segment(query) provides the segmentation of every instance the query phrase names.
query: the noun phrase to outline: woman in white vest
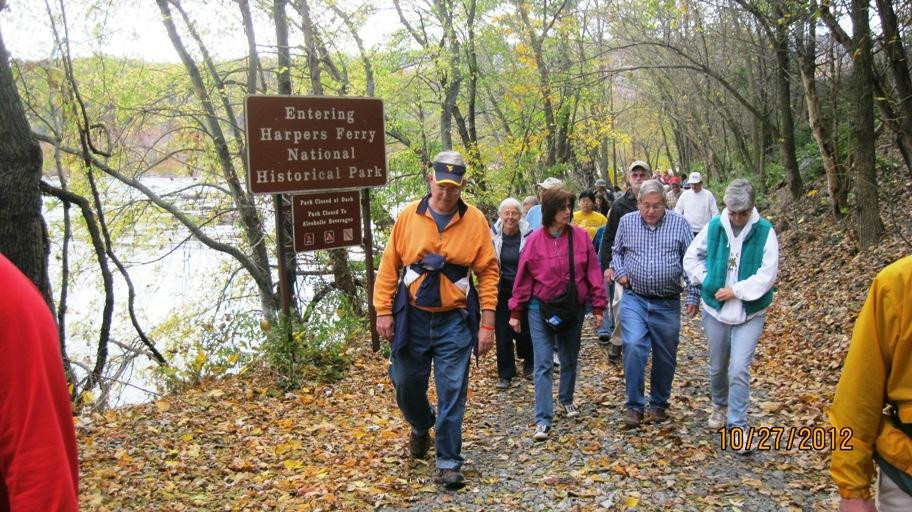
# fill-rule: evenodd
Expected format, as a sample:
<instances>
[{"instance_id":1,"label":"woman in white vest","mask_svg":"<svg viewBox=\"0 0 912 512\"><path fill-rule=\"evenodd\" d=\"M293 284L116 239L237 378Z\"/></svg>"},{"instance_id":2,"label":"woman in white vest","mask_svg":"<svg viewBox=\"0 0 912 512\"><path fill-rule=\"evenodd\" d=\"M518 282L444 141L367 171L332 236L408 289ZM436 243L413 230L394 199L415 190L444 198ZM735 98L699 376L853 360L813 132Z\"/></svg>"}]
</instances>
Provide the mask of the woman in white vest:
<instances>
[{"instance_id":1,"label":"woman in white vest","mask_svg":"<svg viewBox=\"0 0 912 512\"><path fill-rule=\"evenodd\" d=\"M687 250L683 261L684 269L692 284L701 285L702 321L709 343L712 410L708 423L709 428L746 428L749 403L749 367L765 321L765 312L772 299L774 285L778 270L779 246L775 231L769 221L760 217L756 209L754 188L748 180L736 179L729 184L724 195L725 208L720 215L712 217L706 229L701 230Z\"/></svg>"}]
</instances>

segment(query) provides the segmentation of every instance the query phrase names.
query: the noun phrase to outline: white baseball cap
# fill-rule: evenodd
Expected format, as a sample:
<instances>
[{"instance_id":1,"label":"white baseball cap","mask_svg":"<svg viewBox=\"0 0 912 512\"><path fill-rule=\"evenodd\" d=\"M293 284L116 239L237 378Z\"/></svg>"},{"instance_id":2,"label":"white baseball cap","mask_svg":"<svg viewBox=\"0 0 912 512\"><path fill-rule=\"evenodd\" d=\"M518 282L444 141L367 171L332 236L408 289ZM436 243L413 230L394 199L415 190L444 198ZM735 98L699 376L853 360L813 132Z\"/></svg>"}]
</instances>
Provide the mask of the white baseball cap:
<instances>
[{"instance_id":1,"label":"white baseball cap","mask_svg":"<svg viewBox=\"0 0 912 512\"><path fill-rule=\"evenodd\" d=\"M702 181L702 177L700 172L692 172L689 176L688 183L692 184L695 183L701 183Z\"/></svg>"},{"instance_id":2,"label":"white baseball cap","mask_svg":"<svg viewBox=\"0 0 912 512\"><path fill-rule=\"evenodd\" d=\"M544 189L553 189L563 187L563 183L559 178L549 177L542 182L537 185Z\"/></svg>"}]
</instances>

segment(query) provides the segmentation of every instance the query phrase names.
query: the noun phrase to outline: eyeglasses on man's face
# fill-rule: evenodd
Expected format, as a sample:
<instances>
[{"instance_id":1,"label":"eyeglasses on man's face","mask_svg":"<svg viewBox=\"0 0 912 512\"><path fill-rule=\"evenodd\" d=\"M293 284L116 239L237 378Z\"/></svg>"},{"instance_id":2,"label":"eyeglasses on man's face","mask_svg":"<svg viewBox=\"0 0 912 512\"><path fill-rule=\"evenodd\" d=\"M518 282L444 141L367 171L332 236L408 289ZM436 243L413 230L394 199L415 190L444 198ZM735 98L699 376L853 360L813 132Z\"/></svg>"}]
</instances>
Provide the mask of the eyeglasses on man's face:
<instances>
[{"instance_id":1,"label":"eyeglasses on man's face","mask_svg":"<svg viewBox=\"0 0 912 512\"><path fill-rule=\"evenodd\" d=\"M653 203L649 203L641 201L637 204L642 209L646 211L660 211L665 209L665 205L664 202Z\"/></svg>"}]
</instances>

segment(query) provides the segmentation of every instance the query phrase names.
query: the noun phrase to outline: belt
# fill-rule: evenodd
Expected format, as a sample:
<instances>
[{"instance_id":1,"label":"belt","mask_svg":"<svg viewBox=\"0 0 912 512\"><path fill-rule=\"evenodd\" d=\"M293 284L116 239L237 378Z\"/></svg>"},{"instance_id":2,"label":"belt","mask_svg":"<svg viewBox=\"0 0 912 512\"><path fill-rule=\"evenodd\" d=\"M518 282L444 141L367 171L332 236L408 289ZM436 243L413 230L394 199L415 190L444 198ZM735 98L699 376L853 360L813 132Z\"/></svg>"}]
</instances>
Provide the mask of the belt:
<instances>
[{"instance_id":1,"label":"belt","mask_svg":"<svg viewBox=\"0 0 912 512\"><path fill-rule=\"evenodd\" d=\"M635 294L647 299L654 300L665 300L680 299L680 294L670 295L668 296L650 295L634 292Z\"/></svg>"}]
</instances>

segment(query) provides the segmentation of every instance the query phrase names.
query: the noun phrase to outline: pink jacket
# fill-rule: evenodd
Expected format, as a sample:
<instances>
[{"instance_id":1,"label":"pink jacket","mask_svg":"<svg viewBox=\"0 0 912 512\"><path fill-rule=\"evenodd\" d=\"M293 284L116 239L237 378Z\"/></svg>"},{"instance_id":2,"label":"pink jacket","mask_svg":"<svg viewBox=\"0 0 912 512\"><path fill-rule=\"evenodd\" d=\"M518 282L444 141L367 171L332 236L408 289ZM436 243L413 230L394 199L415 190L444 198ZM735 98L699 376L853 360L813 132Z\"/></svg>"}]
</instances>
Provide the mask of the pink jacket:
<instances>
[{"instance_id":1,"label":"pink jacket","mask_svg":"<svg viewBox=\"0 0 912 512\"><path fill-rule=\"evenodd\" d=\"M568 240L566 236L552 237L546 228L541 228L534 231L528 238L520 258L511 298L508 303L512 318L519 318L533 296L541 300L550 300L562 295L569 279ZM580 227L568 226L572 228L574 248L575 275L579 300L582 307L586 300L590 299L595 313L601 313L606 304L606 292L598 257L586 231Z\"/></svg>"}]
</instances>

